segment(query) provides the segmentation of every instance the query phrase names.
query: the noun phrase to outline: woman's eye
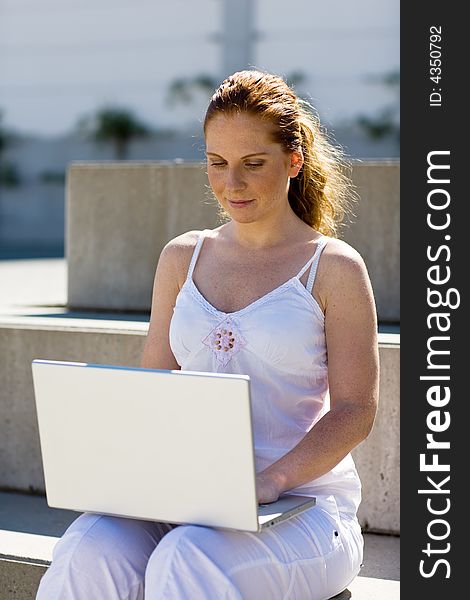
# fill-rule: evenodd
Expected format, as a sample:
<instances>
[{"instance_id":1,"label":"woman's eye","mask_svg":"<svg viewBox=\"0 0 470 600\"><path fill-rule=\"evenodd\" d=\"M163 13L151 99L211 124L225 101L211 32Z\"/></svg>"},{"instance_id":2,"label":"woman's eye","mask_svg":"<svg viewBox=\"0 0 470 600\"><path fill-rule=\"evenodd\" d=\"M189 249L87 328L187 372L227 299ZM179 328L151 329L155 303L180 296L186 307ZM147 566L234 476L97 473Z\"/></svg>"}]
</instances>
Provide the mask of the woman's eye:
<instances>
[{"instance_id":1,"label":"woman's eye","mask_svg":"<svg viewBox=\"0 0 470 600\"><path fill-rule=\"evenodd\" d=\"M260 167L264 164L262 163L245 163L245 166L251 168L255 168ZM210 166L213 167L222 167L226 166L226 163L220 162L218 163L210 163Z\"/></svg>"}]
</instances>

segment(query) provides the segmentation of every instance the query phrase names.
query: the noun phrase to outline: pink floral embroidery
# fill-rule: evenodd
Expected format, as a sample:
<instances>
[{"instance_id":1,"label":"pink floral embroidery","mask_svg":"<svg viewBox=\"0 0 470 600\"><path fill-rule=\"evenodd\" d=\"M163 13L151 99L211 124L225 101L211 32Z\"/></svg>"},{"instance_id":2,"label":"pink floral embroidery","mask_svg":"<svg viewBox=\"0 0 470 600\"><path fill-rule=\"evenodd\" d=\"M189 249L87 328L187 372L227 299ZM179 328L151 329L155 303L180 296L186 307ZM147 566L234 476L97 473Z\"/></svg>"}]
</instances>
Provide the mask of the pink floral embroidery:
<instances>
[{"instance_id":1,"label":"pink floral embroidery","mask_svg":"<svg viewBox=\"0 0 470 600\"><path fill-rule=\"evenodd\" d=\"M242 349L247 343L238 328L229 316L227 317L217 325L202 341L212 352L219 363L225 367L234 355Z\"/></svg>"}]
</instances>

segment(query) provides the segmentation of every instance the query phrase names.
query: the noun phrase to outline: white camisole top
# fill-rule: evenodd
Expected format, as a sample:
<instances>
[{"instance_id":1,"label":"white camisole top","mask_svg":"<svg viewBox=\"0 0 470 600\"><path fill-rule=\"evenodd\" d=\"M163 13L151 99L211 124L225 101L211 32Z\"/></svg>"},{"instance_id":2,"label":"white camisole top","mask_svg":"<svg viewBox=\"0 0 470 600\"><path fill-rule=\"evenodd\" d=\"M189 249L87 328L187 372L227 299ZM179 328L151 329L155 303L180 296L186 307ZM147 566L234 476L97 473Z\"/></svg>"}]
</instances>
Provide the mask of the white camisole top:
<instances>
[{"instance_id":1,"label":"white camisole top","mask_svg":"<svg viewBox=\"0 0 470 600\"><path fill-rule=\"evenodd\" d=\"M249 375L251 382L251 391L256 470L261 471L283 456L297 444L329 408L327 355L323 312L311 293L321 253L329 238L321 236L314 254L297 275L242 309L231 313L222 312L210 304L196 287L192 276L207 230L203 230L200 234L192 256L186 280L177 297L170 325L170 347L182 370L230 373ZM289 492L326 498L333 495L338 508L343 513L355 515L361 499L361 484L352 458L349 453L337 466L323 476L299 486ZM310 266L310 272L305 288L300 279Z\"/></svg>"}]
</instances>

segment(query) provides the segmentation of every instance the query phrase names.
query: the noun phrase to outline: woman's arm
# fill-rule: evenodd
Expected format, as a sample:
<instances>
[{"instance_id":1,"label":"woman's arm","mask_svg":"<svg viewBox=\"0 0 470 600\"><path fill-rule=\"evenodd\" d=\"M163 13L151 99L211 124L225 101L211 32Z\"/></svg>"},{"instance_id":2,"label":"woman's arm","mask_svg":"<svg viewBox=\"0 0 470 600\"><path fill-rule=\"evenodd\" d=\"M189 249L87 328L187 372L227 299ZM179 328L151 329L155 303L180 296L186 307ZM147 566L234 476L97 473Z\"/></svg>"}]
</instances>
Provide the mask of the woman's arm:
<instances>
[{"instance_id":1,"label":"woman's arm","mask_svg":"<svg viewBox=\"0 0 470 600\"><path fill-rule=\"evenodd\" d=\"M187 262L187 244L182 243L183 235L169 242L163 249L159 258L154 279L150 322L149 328L141 358L140 367L149 368L174 370L180 368L171 350L169 342L169 327L177 296L184 280L184 269Z\"/></svg>"},{"instance_id":2,"label":"woman's arm","mask_svg":"<svg viewBox=\"0 0 470 600\"><path fill-rule=\"evenodd\" d=\"M321 476L333 468L356 446L367 437L372 427L377 409L379 369L376 312L372 289L366 267L360 255L345 243L332 240L324 250L317 277L322 279L320 296L325 310L325 328L328 357L328 371L330 394L330 409L292 450L257 476L258 502L269 502L275 500L279 494Z\"/></svg>"}]
</instances>

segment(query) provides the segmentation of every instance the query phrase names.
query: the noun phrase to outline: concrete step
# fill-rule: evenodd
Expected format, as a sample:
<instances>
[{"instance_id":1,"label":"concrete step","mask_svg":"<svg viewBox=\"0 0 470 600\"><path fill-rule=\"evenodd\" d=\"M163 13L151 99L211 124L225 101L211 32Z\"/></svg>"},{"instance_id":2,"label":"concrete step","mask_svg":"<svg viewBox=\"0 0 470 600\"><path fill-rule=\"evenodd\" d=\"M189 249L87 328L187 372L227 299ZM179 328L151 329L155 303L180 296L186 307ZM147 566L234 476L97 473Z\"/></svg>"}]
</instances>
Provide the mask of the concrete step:
<instances>
[{"instance_id":1,"label":"concrete step","mask_svg":"<svg viewBox=\"0 0 470 600\"><path fill-rule=\"evenodd\" d=\"M58 540L68 526L80 513L47 507L46 497L8 492L0 492L0 600L34 600L40 580L52 560L52 551ZM364 564L360 576L355 579L346 591L335 598L335 600L346 600L350 598L357 600L399 600L399 537L365 533L365 553Z\"/></svg>"},{"instance_id":2,"label":"concrete step","mask_svg":"<svg viewBox=\"0 0 470 600\"><path fill-rule=\"evenodd\" d=\"M58 540L68 526L80 513L49 508L46 501L45 497L25 494L1 492L0 497L0 600L29 600L34 599L41 578L52 560L52 551Z\"/></svg>"},{"instance_id":3,"label":"concrete step","mask_svg":"<svg viewBox=\"0 0 470 600\"><path fill-rule=\"evenodd\" d=\"M134 366L138 366L148 328L148 313L130 313L75 311L67 309L67 261L63 259L36 259L26 260L0 261L0 414L5 415L0 421L0 489L13 489L23 492L44 494L44 482L31 371L31 360L38 358ZM399 512L400 501L399 468L399 397L400 339L399 328L381 325L379 329L380 375L380 399L378 415L371 435L352 452L363 484L363 500L358 515L365 530L389 534L399 534L400 523Z\"/></svg>"},{"instance_id":4,"label":"concrete step","mask_svg":"<svg viewBox=\"0 0 470 600\"><path fill-rule=\"evenodd\" d=\"M0 411L5 417L0 423L0 452L3 457L0 463L0 489L12 489L37 493L45 492L31 368L31 361L36 358L106 364L138 366L148 328L148 320L142 316L100 314L95 316L66 312L53 311L52 307L44 307L41 313L31 310L26 314L0 312L0 382ZM367 530L399 534L399 359L400 355L399 334L380 332L379 345L381 368L380 405L374 429L368 439L354 450L353 454L363 485L364 492L360 515L361 523Z\"/></svg>"}]
</instances>

